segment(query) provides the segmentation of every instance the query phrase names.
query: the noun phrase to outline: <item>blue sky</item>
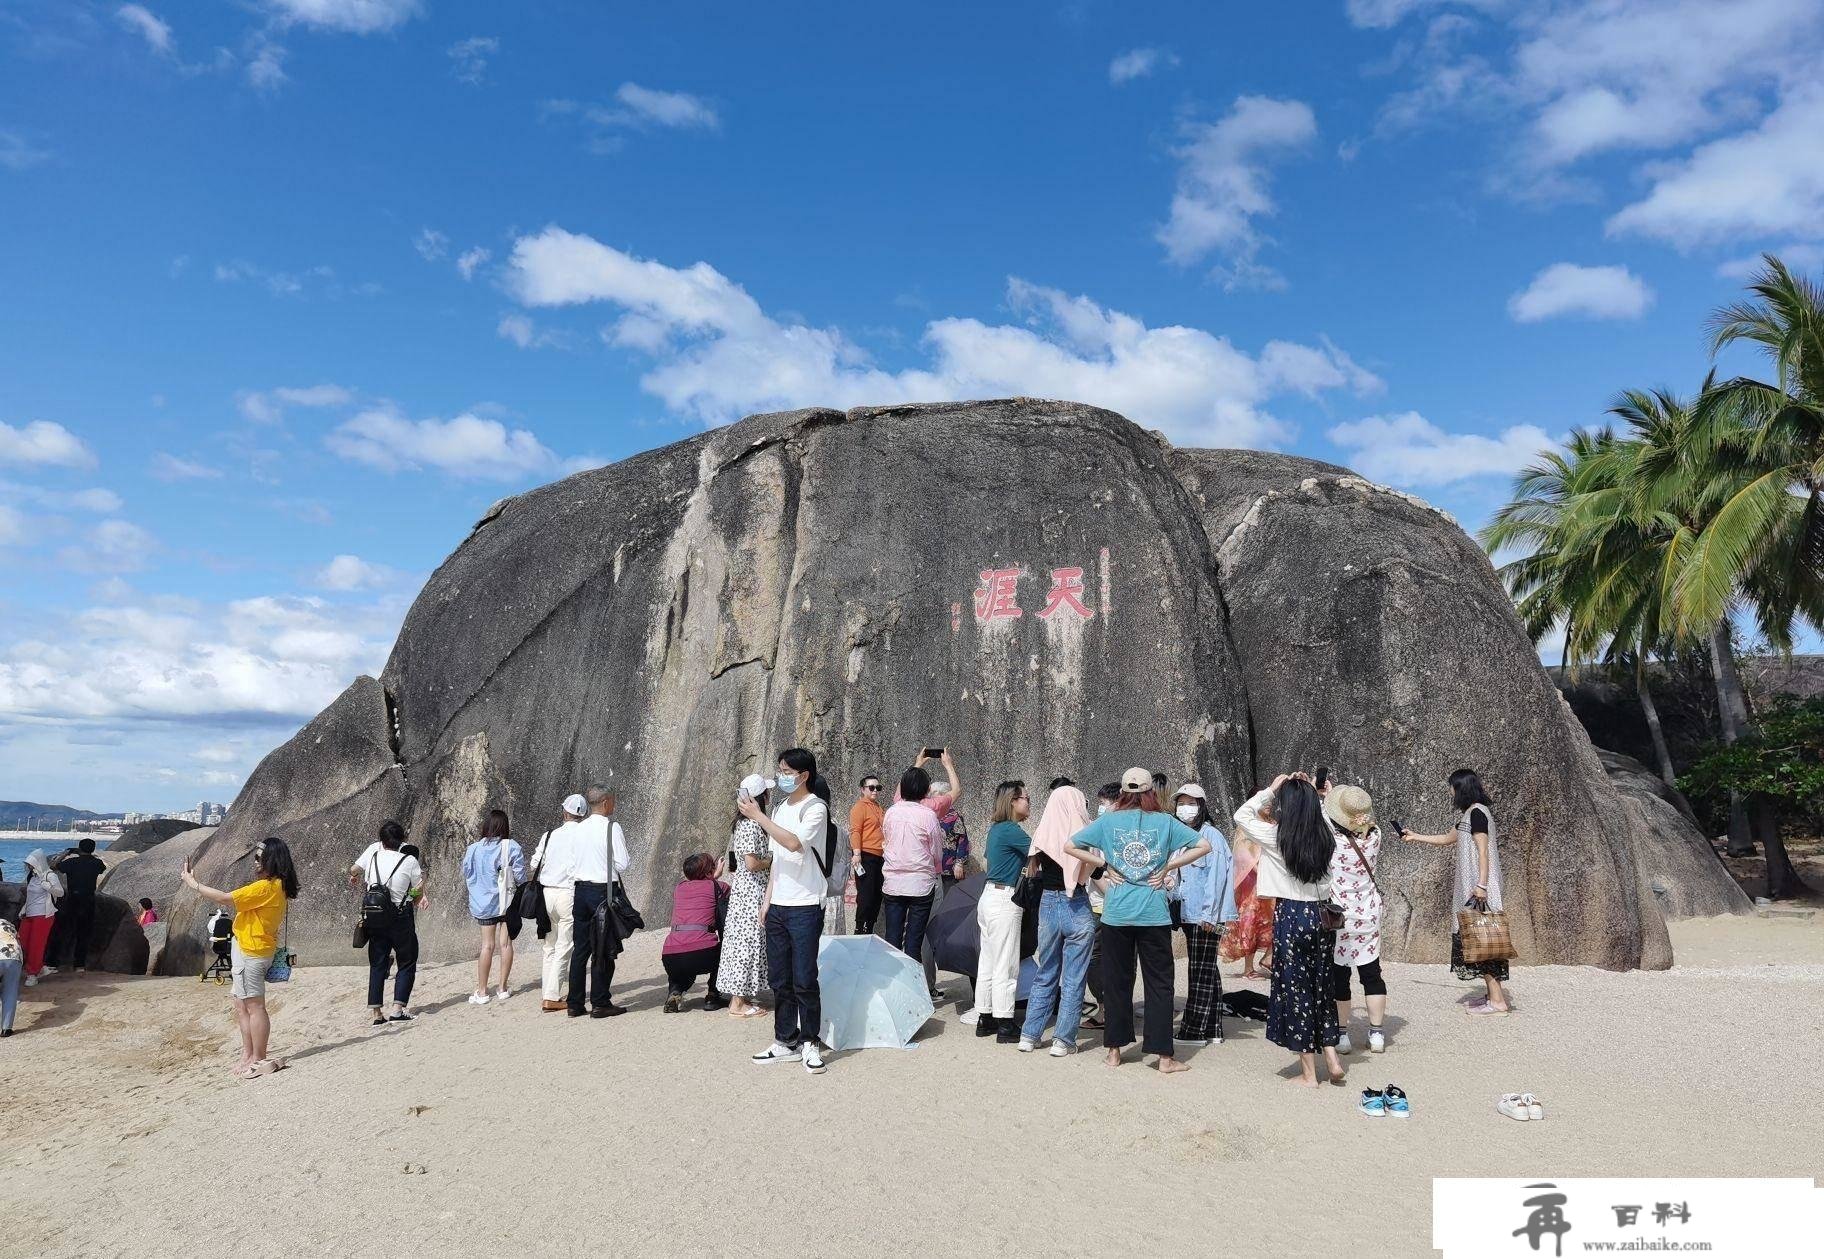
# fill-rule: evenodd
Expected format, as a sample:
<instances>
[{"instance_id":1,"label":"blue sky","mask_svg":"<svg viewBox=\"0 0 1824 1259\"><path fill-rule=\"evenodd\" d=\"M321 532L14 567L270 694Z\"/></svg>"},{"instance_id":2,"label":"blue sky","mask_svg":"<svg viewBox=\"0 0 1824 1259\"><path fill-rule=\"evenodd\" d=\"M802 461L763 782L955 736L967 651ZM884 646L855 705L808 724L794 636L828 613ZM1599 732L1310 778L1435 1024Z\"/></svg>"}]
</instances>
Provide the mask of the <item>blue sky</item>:
<instances>
[{"instance_id":1,"label":"blue sky","mask_svg":"<svg viewBox=\"0 0 1824 1259\"><path fill-rule=\"evenodd\" d=\"M377 670L415 589L494 498L763 409L1023 393L1107 404L1183 443L1275 447L1348 463L1478 524L1526 458L1631 386L1695 387L1707 367L1701 325L1765 248L1815 272L1824 248L1824 0L1314 0L1308 4L631 6L395 0L0 1L0 714L0 795L120 810L229 799L256 761L360 672Z\"/></svg>"}]
</instances>

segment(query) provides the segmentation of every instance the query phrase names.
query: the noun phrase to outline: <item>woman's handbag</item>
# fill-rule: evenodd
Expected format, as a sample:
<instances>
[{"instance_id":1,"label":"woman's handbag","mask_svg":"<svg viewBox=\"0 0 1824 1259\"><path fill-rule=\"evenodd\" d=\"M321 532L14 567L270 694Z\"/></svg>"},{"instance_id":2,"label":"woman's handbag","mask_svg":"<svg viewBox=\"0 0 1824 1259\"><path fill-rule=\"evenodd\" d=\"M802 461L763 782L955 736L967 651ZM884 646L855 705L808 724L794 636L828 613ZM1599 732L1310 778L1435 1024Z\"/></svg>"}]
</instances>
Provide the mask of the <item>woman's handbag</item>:
<instances>
[{"instance_id":1,"label":"woman's handbag","mask_svg":"<svg viewBox=\"0 0 1824 1259\"><path fill-rule=\"evenodd\" d=\"M1024 865L1012 889L1012 903L1025 912L1035 912L1040 908L1044 891L1040 878L1031 873Z\"/></svg>"},{"instance_id":2,"label":"woman's handbag","mask_svg":"<svg viewBox=\"0 0 1824 1259\"><path fill-rule=\"evenodd\" d=\"M1325 900L1317 903L1318 915L1320 926L1327 931L1336 931L1341 929L1346 921L1346 914L1342 906L1331 900Z\"/></svg>"},{"instance_id":3,"label":"woman's handbag","mask_svg":"<svg viewBox=\"0 0 1824 1259\"><path fill-rule=\"evenodd\" d=\"M1466 965L1509 960L1517 958L1504 911L1489 909L1484 901L1472 901L1457 913L1462 958Z\"/></svg>"},{"instance_id":4,"label":"woman's handbag","mask_svg":"<svg viewBox=\"0 0 1824 1259\"><path fill-rule=\"evenodd\" d=\"M288 912L282 924L280 944L270 960L265 976L266 981L270 983L280 983L289 981L292 976L292 971L294 956L288 948Z\"/></svg>"}]
</instances>

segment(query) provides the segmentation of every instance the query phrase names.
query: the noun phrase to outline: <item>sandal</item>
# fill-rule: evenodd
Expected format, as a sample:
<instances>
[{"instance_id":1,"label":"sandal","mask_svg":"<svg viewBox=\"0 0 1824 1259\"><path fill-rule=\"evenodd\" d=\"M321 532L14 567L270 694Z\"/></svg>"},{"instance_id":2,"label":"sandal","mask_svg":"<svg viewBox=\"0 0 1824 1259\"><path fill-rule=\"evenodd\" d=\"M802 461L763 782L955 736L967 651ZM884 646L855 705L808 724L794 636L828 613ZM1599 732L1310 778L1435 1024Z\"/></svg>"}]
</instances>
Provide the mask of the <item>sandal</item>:
<instances>
[{"instance_id":1,"label":"sandal","mask_svg":"<svg viewBox=\"0 0 1824 1259\"><path fill-rule=\"evenodd\" d=\"M263 1076L273 1074L289 1066L283 1059L261 1059L253 1065L252 1072L255 1076Z\"/></svg>"},{"instance_id":2,"label":"sandal","mask_svg":"<svg viewBox=\"0 0 1824 1259\"><path fill-rule=\"evenodd\" d=\"M386 1017L382 1014L376 1013L370 1025L373 1026L384 1026L387 1021Z\"/></svg>"},{"instance_id":3,"label":"sandal","mask_svg":"<svg viewBox=\"0 0 1824 1259\"><path fill-rule=\"evenodd\" d=\"M1080 1027L1092 1030L1105 1030L1106 1022L1098 1015L1091 1015L1080 1020Z\"/></svg>"}]
</instances>

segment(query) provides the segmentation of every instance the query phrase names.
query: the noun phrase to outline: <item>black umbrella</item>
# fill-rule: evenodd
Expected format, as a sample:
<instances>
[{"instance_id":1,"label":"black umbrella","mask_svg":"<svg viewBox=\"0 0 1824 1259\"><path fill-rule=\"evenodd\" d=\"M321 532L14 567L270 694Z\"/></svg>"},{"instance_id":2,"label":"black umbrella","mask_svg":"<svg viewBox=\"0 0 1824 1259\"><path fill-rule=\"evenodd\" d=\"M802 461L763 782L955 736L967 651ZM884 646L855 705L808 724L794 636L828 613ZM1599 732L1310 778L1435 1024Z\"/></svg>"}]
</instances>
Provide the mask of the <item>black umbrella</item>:
<instances>
[{"instance_id":1,"label":"black umbrella","mask_svg":"<svg viewBox=\"0 0 1824 1259\"><path fill-rule=\"evenodd\" d=\"M977 873L945 890L942 902L928 925L926 945L931 948L938 970L964 975L973 980L978 970L980 946L977 912L979 899L987 882L986 875ZM1023 915L1021 957L1029 958L1036 951L1037 911ZM1029 980L1022 974L1022 994Z\"/></svg>"}]
</instances>

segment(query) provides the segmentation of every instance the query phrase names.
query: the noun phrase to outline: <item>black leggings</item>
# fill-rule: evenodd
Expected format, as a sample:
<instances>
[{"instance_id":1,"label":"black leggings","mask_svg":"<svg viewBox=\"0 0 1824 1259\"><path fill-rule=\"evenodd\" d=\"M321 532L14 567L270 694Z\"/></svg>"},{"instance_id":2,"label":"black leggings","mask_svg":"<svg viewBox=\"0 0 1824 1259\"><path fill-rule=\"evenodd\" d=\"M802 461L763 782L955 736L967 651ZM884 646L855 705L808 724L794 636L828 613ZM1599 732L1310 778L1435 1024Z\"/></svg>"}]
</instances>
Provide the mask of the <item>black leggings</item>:
<instances>
[{"instance_id":1,"label":"black leggings","mask_svg":"<svg viewBox=\"0 0 1824 1259\"><path fill-rule=\"evenodd\" d=\"M1364 996L1386 996L1387 990L1381 971L1380 959L1376 959L1358 966ZM1333 998L1339 1002L1351 999L1350 967L1333 963L1331 968L1332 976Z\"/></svg>"}]
</instances>

